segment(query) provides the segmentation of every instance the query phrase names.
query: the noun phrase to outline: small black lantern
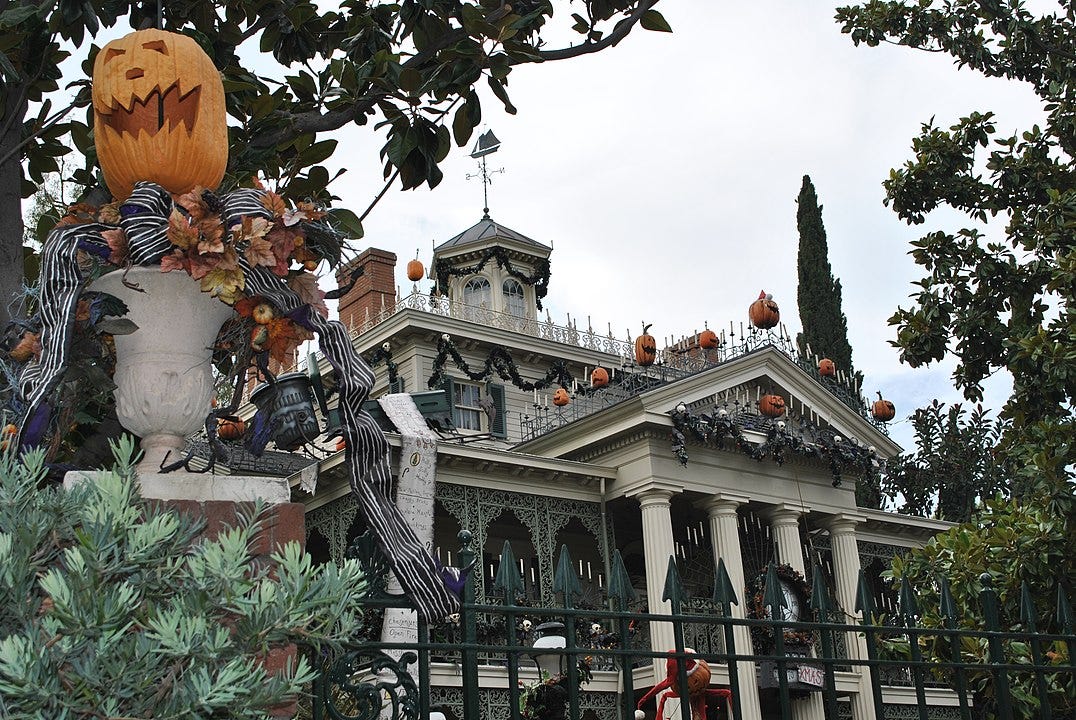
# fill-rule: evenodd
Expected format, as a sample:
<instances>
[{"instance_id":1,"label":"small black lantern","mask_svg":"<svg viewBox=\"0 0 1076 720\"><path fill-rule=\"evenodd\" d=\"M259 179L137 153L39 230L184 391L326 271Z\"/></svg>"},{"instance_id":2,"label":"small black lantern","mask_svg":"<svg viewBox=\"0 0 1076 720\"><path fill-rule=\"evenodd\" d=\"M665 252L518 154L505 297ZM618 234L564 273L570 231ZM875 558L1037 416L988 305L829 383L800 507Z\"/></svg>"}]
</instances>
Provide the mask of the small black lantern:
<instances>
[{"instance_id":1,"label":"small black lantern","mask_svg":"<svg viewBox=\"0 0 1076 720\"><path fill-rule=\"evenodd\" d=\"M320 435L320 428L313 404L310 380L303 372L293 372L278 376L274 383L266 383L255 388L251 395L251 401L263 412L268 413L268 421L274 429L273 439L280 448L287 451L294 451L304 444L312 441Z\"/></svg>"}]
</instances>

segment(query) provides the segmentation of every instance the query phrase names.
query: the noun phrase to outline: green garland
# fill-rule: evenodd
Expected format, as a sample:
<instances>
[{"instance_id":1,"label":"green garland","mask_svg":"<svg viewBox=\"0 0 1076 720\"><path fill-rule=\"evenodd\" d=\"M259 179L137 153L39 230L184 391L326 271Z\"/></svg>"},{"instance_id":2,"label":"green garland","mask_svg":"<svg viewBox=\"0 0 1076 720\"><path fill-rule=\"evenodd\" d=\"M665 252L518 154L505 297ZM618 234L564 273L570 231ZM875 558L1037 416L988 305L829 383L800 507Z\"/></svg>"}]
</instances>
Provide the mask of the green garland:
<instances>
[{"instance_id":1,"label":"green garland","mask_svg":"<svg viewBox=\"0 0 1076 720\"><path fill-rule=\"evenodd\" d=\"M477 265L461 268L454 268L438 260L434 261L432 270L436 280L433 292L447 293L448 280L450 276L461 277L472 275L479 273L491 259L496 260L499 267L507 271L510 276L525 284L531 285L535 288L536 304L539 310L543 309L542 300L547 295L550 276L550 264L548 259L540 259L536 264L534 273L529 275L518 270L513 267L506 250L498 246L493 246L484 253Z\"/></svg>"},{"instance_id":2,"label":"green garland","mask_svg":"<svg viewBox=\"0 0 1076 720\"><path fill-rule=\"evenodd\" d=\"M505 381L509 381L518 388L524 391L541 390L555 386L570 388L574 378L567 368L564 360L556 360L547 372L543 379L531 382L522 378L510 353L502 346L495 346L484 361L482 369L474 372L463 358L448 334L442 336L438 344L438 354L434 362L432 374L427 383L430 390L441 387L445 378L445 365L450 356L455 365L472 381L486 380L495 374Z\"/></svg>"},{"instance_id":3,"label":"green garland","mask_svg":"<svg viewBox=\"0 0 1076 720\"><path fill-rule=\"evenodd\" d=\"M388 378L390 385L395 384L398 379L398 365L393 361L391 345L386 341L379 347L368 353L363 355L363 359L369 366L372 369L377 366L380 362L384 361L386 365L388 373Z\"/></svg>"},{"instance_id":4,"label":"green garland","mask_svg":"<svg viewBox=\"0 0 1076 720\"><path fill-rule=\"evenodd\" d=\"M765 569L746 584L745 592L747 617L753 619L769 619L778 613L767 614L765 596L767 571ZM788 564L778 564L775 568L777 578L790 584L800 599L802 606L806 608L811 601L811 589L806 582L804 576ZM768 651L774 649L774 628L766 625L752 625L751 630L752 638L760 648ZM783 627L785 644L812 645L814 641L814 632L810 630L800 630Z\"/></svg>"},{"instance_id":5,"label":"green garland","mask_svg":"<svg viewBox=\"0 0 1076 720\"><path fill-rule=\"evenodd\" d=\"M802 456L820 458L828 463L834 487L840 487L845 467L858 468L866 479L878 475L880 463L872 449L839 438L833 432L809 425L815 438L814 442L807 442L801 437L778 429L776 420L769 423L766 429L766 440L759 445L750 441L728 412L696 415L674 409L670 414L673 424L672 450L681 464L686 466L688 459L686 444L688 435L701 442L720 447L724 438L732 438L738 450L748 457L760 462L769 455L779 466L783 464L786 452L791 451Z\"/></svg>"}]
</instances>

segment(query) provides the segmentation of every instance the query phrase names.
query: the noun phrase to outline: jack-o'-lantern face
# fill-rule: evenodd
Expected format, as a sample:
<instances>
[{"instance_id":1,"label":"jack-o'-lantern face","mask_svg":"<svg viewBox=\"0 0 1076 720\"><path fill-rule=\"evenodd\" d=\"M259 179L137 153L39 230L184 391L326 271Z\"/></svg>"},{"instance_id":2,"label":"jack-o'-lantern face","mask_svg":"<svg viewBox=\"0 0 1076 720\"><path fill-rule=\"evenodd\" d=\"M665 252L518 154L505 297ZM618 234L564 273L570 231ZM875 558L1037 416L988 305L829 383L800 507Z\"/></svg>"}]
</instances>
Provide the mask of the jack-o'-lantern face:
<instances>
[{"instance_id":1,"label":"jack-o'-lantern face","mask_svg":"<svg viewBox=\"0 0 1076 720\"><path fill-rule=\"evenodd\" d=\"M785 412L785 402L782 396L773 394L762 395L759 401L758 405L760 413L768 417L781 417Z\"/></svg>"},{"instance_id":2,"label":"jack-o'-lantern face","mask_svg":"<svg viewBox=\"0 0 1076 720\"><path fill-rule=\"evenodd\" d=\"M228 143L223 88L221 77L210 59L191 37L148 28L110 42L97 54L93 75L94 136L99 159L109 191L119 200L127 199L137 181L153 181L173 193L184 193L199 185L214 190L219 184L226 168Z\"/></svg>"}]
</instances>

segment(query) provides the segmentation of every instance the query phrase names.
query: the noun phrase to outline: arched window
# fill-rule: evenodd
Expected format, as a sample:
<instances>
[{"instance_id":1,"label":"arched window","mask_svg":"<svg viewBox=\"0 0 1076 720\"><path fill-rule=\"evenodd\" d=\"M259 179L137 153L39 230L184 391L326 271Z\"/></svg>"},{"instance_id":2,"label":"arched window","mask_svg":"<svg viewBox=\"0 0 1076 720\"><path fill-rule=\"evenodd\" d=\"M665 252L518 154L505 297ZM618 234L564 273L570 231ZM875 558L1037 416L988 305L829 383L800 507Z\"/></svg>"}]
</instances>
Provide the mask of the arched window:
<instances>
[{"instance_id":1,"label":"arched window","mask_svg":"<svg viewBox=\"0 0 1076 720\"><path fill-rule=\"evenodd\" d=\"M525 317L524 290L523 286L515 279L509 278L504 281L502 288L504 298L505 310L509 315L520 318Z\"/></svg>"},{"instance_id":2,"label":"arched window","mask_svg":"<svg viewBox=\"0 0 1076 720\"><path fill-rule=\"evenodd\" d=\"M485 278L477 277L468 281L464 288L463 297L464 304L476 307L482 307L488 309L491 307L491 289L489 281Z\"/></svg>"}]
</instances>

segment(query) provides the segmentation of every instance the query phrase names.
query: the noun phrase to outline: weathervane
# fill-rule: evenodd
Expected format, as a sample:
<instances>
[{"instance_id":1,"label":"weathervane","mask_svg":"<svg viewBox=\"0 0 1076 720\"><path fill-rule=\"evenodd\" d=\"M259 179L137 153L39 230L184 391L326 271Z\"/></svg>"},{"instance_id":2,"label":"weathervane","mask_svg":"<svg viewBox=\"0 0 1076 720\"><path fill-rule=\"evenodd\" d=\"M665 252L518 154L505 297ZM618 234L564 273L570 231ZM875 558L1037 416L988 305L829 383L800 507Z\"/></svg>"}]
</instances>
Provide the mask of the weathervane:
<instances>
[{"instance_id":1,"label":"weathervane","mask_svg":"<svg viewBox=\"0 0 1076 720\"><path fill-rule=\"evenodd\" d=\"M469 156L479 161L480 172L466 175L467 179L475 177L481 177L483 184L483 194L484 198L483 219L489 219L488 187L491 181L490 175L499 172L504 173L503 168L491 171L487 169L486 157L499 149L500 143L492 131L488 130L480 136Z\"/></svg>"}]
</instances>

